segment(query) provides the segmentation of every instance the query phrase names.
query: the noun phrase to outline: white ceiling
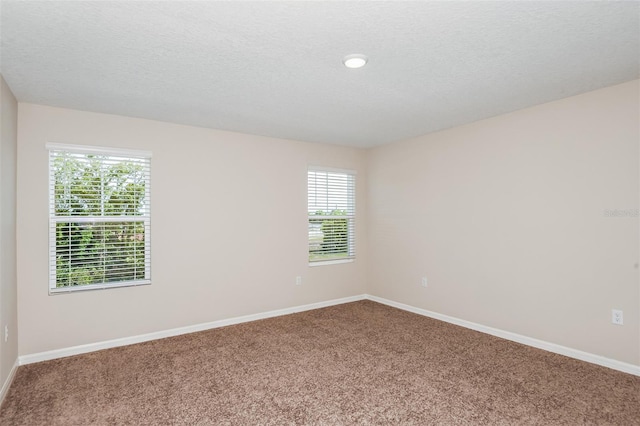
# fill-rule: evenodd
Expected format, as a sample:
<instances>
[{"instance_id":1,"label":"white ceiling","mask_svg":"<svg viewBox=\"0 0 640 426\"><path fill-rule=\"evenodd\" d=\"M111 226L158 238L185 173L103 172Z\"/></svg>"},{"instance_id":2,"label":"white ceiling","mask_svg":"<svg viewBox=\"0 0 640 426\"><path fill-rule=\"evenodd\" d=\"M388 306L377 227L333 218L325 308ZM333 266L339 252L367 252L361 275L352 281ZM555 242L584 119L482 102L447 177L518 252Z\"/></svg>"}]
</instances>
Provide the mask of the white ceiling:
<instances>
[{"instance_id":1,"label":"white ceiling","mask_svg":"<svg viewBox=\"0 0 640 426\"><path fill-rule=\"evenodd\" d=\"M1 1L1 72L19 101L137 117L299 140L368 147L400 140L638 78L640 57L640 2L168 2L23 2ZM343 55L360 52L370 57L367 67L355 71L342 66Z\"/></svg>"}]
</instances>

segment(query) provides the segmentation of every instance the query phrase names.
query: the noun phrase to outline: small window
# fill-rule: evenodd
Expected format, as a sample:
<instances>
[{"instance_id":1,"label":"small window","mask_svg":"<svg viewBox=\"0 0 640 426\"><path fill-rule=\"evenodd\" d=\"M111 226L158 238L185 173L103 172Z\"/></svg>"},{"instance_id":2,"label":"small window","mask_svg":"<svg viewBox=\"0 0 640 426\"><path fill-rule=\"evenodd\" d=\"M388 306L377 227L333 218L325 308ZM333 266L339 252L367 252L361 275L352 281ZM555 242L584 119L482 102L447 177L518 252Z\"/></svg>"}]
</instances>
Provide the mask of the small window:
<instances>
[{"instance_id":1,"label":"small window","mask_svg":"<svg viewBox=\"0 0 640 426\"><path fill-rule=\"evenodd\" d=\"M355 173L350 171L344 171L310 168L308 172L308 225L309 259L310 264L322 262L355 259Z\"/></svg>"},{"instance_id":2,"label":"small window","mask_svg":"<svg viewBox=\"0 0 640 426\"><path fill-rule=\"evenodd\" d=\"M137 285L150 284L150 153L50 144L49 148L49 193L50 203L49 248L50 275L49 284L51 293Z\"/></svg>"}]
</instances>

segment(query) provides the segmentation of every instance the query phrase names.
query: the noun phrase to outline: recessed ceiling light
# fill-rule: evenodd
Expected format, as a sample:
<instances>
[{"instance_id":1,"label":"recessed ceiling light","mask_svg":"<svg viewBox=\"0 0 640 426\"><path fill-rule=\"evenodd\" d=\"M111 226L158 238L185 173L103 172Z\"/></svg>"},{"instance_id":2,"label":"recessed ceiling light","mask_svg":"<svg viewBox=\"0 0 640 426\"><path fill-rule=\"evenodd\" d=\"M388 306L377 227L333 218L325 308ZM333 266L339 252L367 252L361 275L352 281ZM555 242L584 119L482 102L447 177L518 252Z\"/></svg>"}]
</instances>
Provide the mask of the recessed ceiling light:
<instances>
[{"instance_id":1,"label":"recessed ceiling light","mask_svg":"<svg viewBox=\"0 0 640 426\"><path fill-rule=\"evenodd\" d=\"M346 67L351 68L360 68L364 66L368 61L367 56L360 54L352 54L344 57L343 62Z\"/></svg>"}]
</instances>

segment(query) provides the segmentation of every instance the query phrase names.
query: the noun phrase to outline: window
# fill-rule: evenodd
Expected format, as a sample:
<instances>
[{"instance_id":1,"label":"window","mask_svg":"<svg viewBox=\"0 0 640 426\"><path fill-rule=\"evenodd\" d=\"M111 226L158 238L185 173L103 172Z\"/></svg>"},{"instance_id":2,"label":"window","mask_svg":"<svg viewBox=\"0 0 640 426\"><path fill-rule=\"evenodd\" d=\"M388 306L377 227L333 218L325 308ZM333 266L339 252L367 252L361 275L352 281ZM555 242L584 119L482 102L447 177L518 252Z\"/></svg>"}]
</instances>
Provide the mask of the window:
<instances>
[{"instance_id":1,"label":"window","mask_svg":"<svg viewBox=\"0 0 640 426\"><path fill-rule=\"evenodd\" d=\"M49 236L49 254L50 270L49 287L51 293L146 284L150 283L150 162L151 154L143 152L49 144L49 200L50 213Z\"/></svg>"},{"instance_id":2,"label":"window","mask_svg":"<svg viewBox=\"0 0 640 426\"><path fill-rule=\"evenodd\" d=\"M326 169L309 168L308 173L308 213L309 263L314 263L341 260L347 260L355 258L355 172Z\"/></svg>"}]
</instances>

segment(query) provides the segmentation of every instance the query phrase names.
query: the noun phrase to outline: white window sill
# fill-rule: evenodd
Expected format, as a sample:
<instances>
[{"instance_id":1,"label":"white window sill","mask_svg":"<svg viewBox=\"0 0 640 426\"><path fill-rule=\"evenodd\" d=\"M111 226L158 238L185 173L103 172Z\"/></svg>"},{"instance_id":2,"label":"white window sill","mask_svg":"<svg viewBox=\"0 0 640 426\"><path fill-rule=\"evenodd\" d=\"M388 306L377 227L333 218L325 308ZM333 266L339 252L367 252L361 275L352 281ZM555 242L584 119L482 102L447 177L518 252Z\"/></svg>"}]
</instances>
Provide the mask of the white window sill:
<instances>
[{"instance_id":1,"label":"white window sill","mask_svg":"<svg viewBox=\"0 0 640 426\"><path fill-rule=\"evenodd\" d=\"M312 267L339 264L350 263L354 262L355 259L351 258L352 259L338 259L323 261L309 262L309 266Z\"/></svg>"},{"instance_id":2,"label":"white window sill","mask_svg":"<svg viewBox=\"0 0 640 426\"><path fill-rule=\"evenodd\" d=\"M98 290L104 290L113 288L132 287L136 286L149 285L151 284L151 280L139 280L137 281L120 282L109 284L100 284L86 285L74 286L51 288L49 290L49 295L65 294L85 291Z\"/></svg>"}]
</instances>

